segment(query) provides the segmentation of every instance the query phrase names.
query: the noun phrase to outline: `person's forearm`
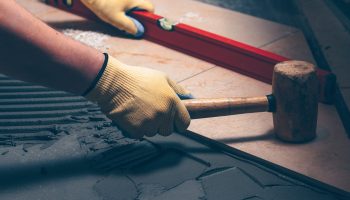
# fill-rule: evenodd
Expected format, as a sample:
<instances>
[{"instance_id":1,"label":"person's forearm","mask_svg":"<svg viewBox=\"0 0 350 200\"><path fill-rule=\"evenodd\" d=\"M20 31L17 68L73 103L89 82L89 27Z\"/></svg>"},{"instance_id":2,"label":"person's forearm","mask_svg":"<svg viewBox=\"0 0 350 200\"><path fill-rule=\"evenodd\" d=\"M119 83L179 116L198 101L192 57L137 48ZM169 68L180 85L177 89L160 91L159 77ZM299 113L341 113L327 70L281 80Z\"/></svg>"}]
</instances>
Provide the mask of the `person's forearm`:
<instances>
[{"instance_id":1,"label":"person's forearm","mask_svg":"<svg viewBox=\"0 0 350 200\"><path fill-rule=\"evenodd\" d=\"M104 58L103 54L92 48L86 46L65 36L47 25L36 18L12 0L0 1L0 72L19 79L44 85L54 88L71 92L77 94L81 94L88 88L95 78L103 64Z\"/></svg>"}]
</instances>

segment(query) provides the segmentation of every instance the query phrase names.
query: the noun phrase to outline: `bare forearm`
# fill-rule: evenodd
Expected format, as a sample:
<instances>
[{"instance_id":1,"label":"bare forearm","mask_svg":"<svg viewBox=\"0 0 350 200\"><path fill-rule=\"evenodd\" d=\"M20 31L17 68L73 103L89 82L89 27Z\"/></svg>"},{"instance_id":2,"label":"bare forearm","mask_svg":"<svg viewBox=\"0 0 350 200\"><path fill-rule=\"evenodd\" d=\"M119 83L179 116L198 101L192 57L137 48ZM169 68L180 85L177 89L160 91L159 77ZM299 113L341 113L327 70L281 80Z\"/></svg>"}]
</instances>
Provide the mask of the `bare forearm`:
<instances>
[{"instance_id":1,"label":"bare forearm","mask_svg":"<svg viewBox=\"0 0 350 200\"><path fill-rule=\"evenodd\" d=\"M98 73L103 63L104 57L101 53L96 50L86 46L63 35L31 15L31 14L11 0L0 1L0 72L23 80L33 82L78 94L82 94L91 84Z\"/></svg>"}]
</instances>

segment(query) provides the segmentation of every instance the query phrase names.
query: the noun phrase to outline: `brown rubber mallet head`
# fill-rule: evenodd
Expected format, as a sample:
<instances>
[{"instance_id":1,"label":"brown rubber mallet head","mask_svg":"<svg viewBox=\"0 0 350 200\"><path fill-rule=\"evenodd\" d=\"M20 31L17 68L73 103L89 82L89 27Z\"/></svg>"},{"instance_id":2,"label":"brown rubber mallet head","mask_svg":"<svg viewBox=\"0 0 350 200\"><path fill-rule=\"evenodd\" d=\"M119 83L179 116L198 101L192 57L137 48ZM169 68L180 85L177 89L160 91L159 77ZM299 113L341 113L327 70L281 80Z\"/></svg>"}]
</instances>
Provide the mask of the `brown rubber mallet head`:
<instances>
[{"instance_id":1,"label":"brown rubber mallet head","mask_svg":"<svg viewBox=\"0 0 350 200\"><path fill-rule=\"evenodd\" d=\"M274 69L272 88L272 92L276 102L276 110L273 114L274 129L277 136L284 141L297 142L305 142L315 138L316 134L318 99L318 83L315 66L309 63L301 61L286 61L276 65Z\"/></svg>"},{"instance_id":2,"label":"brown rubber mallet head","mask_svg":"<svg viewBox=\"0 0 350 200\"><path fill-rule=\"evenodd\" d=\"M278 138L284 141L293 142L305 142L313 139L316 135L317 114L318 102L318 82L314 65L301 61L288 61L277 64L274 69L272 88L273 94L261 97L253 97L206 99L198 99L182 100L189 112L192 119L230 115L248 113L269 111L273 113L273 120L275 133Z\"/></svg>"}]
</instances>

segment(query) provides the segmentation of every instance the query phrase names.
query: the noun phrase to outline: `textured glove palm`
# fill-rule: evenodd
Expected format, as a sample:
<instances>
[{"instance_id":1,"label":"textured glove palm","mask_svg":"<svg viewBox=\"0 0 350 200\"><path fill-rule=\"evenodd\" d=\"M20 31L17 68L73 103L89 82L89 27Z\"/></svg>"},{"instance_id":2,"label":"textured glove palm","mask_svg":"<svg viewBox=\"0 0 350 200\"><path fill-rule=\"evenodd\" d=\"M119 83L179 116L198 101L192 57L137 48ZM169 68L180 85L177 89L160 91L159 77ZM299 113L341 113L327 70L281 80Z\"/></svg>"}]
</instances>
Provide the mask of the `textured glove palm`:
<instances>
[{"instance_id":1,"label":"textured glove palm","mask_svg":"<svg viewBox=\"0 0 350 200\"><path fill-rule=\"evenodd\" d=\"M140 138L144 136L153 136L158 133L165 136L169 135L175 130L182 132L189 126L190 118L187 110L177 95L178 94L185 96L189 94L188 92L171 80L162 72L146 68L129 66L122 63L111 57L110 56L106 68L96 86L86 96L89 100L97 102L101 109L110 119L116 123L126 136L133 138Z\"/></svg>"},{"instance_id":2,"label":"textured glove palm","mask_svg":"<svg viewBox=\"0 0 350 200\"><path fill-rule=\"evenodd\" d=\"M126 15L126 12L136 8L152 12L154 11L154 7L149 1L145 0L81 0L86 6L96 14L99 18L121 30L123 30L133 35L137 36L141 36L144 31L142 25L136 20Z\"/></svg>"}]
</instances>

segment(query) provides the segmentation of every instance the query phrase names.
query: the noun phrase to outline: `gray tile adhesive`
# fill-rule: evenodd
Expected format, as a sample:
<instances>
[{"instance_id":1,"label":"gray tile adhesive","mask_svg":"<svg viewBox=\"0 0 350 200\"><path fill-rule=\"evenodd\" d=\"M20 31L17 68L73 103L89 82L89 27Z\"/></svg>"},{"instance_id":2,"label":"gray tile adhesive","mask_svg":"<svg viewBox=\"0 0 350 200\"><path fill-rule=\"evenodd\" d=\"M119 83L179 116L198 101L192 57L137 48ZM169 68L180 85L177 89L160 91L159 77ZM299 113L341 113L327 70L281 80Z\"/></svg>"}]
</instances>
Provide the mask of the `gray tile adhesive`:
<instances>
[{"instance_id":1,"label":"gray tile adhesive","mask_svg":"<svg viewBox=\"0 0 350 200\"><path fill-rule=\"evenodd\" d=\"M144 200L155 199L201 199L216 200L227 199L232 200L275 199L282 200L303 199L307 200L314 199L320 200L349 199L348 193L288 171L282 170L270 163L260 161L253 157L228 147L203 138L189 132L183 135L175 133L168 137L157 137L141 140L133 140L124 138L120 131L102 114L97 106L81 97L11 79L1 74L0 81L0 200L26 199L88 199L121 199L125 200L132 199Z\"/></svg>"}]
</instances>

